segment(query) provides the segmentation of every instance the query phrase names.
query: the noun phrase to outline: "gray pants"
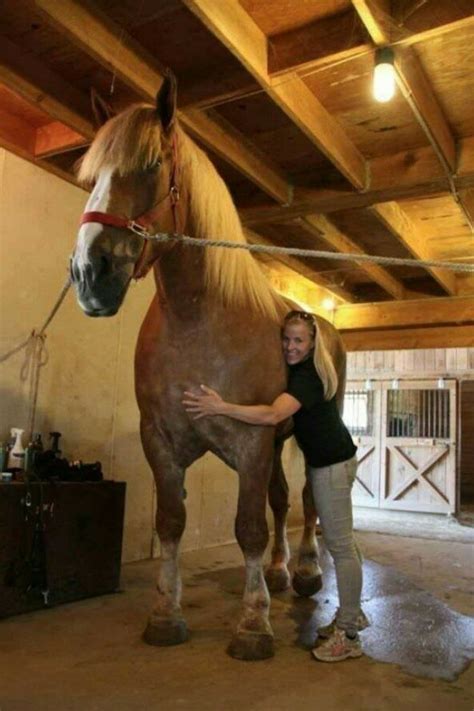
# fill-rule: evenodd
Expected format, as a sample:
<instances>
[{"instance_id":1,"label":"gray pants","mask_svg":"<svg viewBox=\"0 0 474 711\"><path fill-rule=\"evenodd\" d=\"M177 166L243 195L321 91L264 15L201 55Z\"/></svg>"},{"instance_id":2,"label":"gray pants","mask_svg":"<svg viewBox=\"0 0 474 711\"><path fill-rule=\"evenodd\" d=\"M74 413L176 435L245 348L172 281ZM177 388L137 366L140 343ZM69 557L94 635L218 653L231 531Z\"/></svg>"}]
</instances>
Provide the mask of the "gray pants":
<instances>
[{"instance_id":1,"label":"gray pants","mask_svg":"<svg viewBox=\"0 0 474 711\"><path fill-rule=\"evenodd\" d=\"M357 461L355 457L347 461L323 468L307 467L307 474L311 483L314 501L319 518L325 544L334 560L339 598L339 611L337 617L337 626L343 629L351 636L357 633L357 618L359 614L362 583L362 558L353 535L353 526L351 492L357 468Z\"/></svg>"}]
</instances>

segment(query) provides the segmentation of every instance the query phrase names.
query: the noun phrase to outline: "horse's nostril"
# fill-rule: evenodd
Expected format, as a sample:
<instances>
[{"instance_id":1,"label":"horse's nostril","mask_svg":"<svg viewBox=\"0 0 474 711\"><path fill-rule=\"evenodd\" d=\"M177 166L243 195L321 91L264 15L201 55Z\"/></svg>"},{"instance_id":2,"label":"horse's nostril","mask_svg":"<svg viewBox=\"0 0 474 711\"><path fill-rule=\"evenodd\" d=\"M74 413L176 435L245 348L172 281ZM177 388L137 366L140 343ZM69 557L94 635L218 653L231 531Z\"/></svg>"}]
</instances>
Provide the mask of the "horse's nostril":
<instances>
[{"instance_id":1,"label":"horse's nostril","mask_svg":"<svg viewBox=\"0 0 474 711\"><path fill-rule=\"evenodd\" d=\"M107 275L110 271L111 263L106 256L101 256L100 258L99 265L100 263L98 276L103 276Z\"/></svg>"}]
</instances>

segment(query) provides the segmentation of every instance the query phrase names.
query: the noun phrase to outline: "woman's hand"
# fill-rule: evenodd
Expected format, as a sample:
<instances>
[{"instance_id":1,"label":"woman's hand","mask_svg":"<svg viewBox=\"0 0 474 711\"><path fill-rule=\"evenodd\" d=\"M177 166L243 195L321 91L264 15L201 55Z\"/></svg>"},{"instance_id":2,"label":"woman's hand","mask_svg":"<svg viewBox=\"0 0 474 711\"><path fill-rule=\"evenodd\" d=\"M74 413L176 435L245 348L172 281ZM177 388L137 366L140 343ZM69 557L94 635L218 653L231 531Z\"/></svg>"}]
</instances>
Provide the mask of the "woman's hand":
<instances>
[{"instance_id":1,"label":"woman's hand","mask_svg":"<svg viewBox=\"0 0 474 711\"><path fill-rule=\"evenodd\" d=\"M196 413L192 419L198 419L205 416L209 416L223 414L225 402L216 391L204 385L200 385L202 393L198 394L188 391L183 392L186 398L182 401L185 406L186 411L192 413Z\"/></svg>"}]
</instances>

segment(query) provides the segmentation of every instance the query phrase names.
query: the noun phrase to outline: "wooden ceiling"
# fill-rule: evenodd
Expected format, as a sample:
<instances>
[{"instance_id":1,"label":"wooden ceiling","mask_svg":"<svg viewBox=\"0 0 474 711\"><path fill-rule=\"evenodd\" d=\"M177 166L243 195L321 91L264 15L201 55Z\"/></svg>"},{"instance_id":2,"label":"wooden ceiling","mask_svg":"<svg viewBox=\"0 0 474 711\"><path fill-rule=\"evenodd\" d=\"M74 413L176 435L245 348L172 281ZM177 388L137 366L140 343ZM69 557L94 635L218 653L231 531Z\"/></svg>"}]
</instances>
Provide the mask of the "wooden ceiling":
<instances>
[{"instance_id":1,"label":"wooden ceiling","mask_svg":"<svg viewBox=\"0 0 474 711\"><path fill-rule=\"evenodd\" d=\"M117 110L135 101L154 101L165 67L171 67L178 79L181 124L206 149L229 186L251 240L337 252L474 263L474 0L148 0L0 0L0 145L75 183L74 165L96 132L90 97L91 90L97 91ZM333 293L339 307L334 321L343 330L354 333L353 344L362 343L360 334L385 329L385 347L397 329L406 329L407 348L433 343L433 329L438 329L439 345L474 345L474 275L437 268L386 266L348 260L281 258L286 265ZM371 81L375 48L388 45L395 51L398 89L393 101L379 105L371 96Z\"/></svg>"}]
</instances>

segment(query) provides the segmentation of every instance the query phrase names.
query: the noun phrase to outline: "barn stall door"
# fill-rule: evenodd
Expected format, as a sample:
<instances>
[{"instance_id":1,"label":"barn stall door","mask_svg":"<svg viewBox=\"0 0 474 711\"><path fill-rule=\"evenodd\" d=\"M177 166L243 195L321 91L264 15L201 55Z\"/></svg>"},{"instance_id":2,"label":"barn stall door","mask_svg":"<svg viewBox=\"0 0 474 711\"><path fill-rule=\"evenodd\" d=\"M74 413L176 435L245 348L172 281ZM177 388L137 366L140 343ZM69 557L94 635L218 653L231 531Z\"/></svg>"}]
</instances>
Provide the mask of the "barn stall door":
<instances>
[{"instance_id":1,"label":"barn stall door","mask_svg":"<svg viewBox=\"0 0 474 711\"><path fill-rule=\"evenodd\" d=\"M380 508L427 512L446 513L455 512L455 492L456 470L455 458L456 398L456 381L445 379L443 388L438 388L436 380L425 381L399 381L398 389L392 389L391 383L382 381L381 454Z\"/></svg>"},{"instance_id":2,"label":"barn stall door","mask_svg":"<svg viewBox=\"0 0 474 711\"><path fill-rule=\"evenodd\" d=\"M344 403L344 420L358 448L357 455L359 463L352 495L353 504L362 506L379 507L380 503L380 434L378 424L380 420L381 396L381 384L374 382L372 389L367 390L363 381L350 381L347 385Z\"/></svg>"},{"instance_id":3,"label":"barn stall door","mask_svg":"<svg viewBox=\"0 0 474 711\"><path fill-rule=\"evenodd\" d=\"M393 381L371 381L367 391L365 381L348 381L344 404L344 420L358 448L357 454L359 465L352 498L355 505L391 509L441 513L455 512L456 448L456 381L446 379L441 390L436 380L414 381L399 381L397 390L392 388Z\"/></svg>"}]
</instances>

